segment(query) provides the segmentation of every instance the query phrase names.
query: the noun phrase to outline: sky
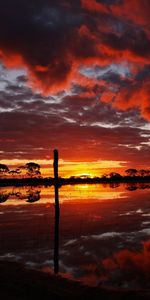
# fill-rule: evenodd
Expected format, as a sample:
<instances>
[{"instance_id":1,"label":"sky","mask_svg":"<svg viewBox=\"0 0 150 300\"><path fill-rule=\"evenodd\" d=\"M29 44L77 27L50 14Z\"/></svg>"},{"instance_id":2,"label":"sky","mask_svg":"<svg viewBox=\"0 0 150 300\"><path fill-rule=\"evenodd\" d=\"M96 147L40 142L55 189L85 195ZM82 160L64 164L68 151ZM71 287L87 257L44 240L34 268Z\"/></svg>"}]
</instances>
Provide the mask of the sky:
<instances>
[{"instance_id":1,"label":"sky","mask_svg":"<svg viewBox=\"0 0 150 300\"><path fill-rule=\"evenodd\" d=\"M30 161L38 162L44 167L48 165L47 174L51 168L53 156L53 149L59 149L61 171L63 176L85 174L98 175L112 169L121 172L130 167L139 168L149 168L150 124L150 6L150 0L25 0L0 0L0 161L12 166Z\"/></svg>"}]
</instances>

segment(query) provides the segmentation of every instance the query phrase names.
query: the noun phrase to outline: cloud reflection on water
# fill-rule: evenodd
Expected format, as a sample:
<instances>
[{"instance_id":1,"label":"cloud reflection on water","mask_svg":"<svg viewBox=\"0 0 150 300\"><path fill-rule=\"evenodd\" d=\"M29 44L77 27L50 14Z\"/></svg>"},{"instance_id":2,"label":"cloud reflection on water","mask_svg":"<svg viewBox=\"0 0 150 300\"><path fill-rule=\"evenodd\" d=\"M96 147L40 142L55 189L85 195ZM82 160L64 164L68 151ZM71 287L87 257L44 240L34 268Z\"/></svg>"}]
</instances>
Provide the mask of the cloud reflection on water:
<instances>
[{"instance_id":1,"label":"cloud reflection on water","mask_svg":"<svg viewBox=\"0 0 150 300\"><path fill-rule=\"evenodd\" d=\"M74 186L62 187L60 191L62 198L60 202L60 274L76 279L90 285L100 285L102 284L125 287L148 287L149 283L150 271L150 252L150 231L149 226L150 220L149 207L150 209L149 196L149 191L146 189L140 189L132 191L128 190L123 186L113 188L113 195L111 186L105 186L93 185L83 190L80 186ZM31 204L26 202L26 199L14 200L14 194L11 199L0 205L0 242L1 246L0 251L0 259L5 260L18 261L24 263L28 267L52 272L53 265L54 231L54 209L53 188L41 188L40 196L41 200ZM26 189L20 189L23 193L26 194ZM5 189L6 192L11 189Z\"/></svg>"}]
</instances>

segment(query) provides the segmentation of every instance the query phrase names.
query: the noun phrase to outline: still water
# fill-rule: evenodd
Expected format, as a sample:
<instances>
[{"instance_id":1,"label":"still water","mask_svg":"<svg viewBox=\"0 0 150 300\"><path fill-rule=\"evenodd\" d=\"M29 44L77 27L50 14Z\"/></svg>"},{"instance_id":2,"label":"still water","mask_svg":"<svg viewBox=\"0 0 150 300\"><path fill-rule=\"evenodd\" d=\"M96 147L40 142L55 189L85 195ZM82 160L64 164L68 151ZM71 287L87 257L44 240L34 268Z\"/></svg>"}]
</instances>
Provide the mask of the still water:
<instances>
[{"instance_id":1,"label":"still water","mask_svg":"<svg viewBox=\"0 0 150 300\"><path fill-rule=\"evenodd\" d=\"M150 186L147 184L138 184L133 186L127 185L86 185L64 186L59 189L60 207L59 232L59 274L66 277L77 280L89 285L98 286L102 285L127 288L150 288ZM22 263L29 268L33 268L47 272L53 272L54 268L54 253L55 243L58 238L56 230L56 224L54 200L54 187L28 187L20 188L10 187L0 189L0 260L11 261L16 261Z\"/></svg>"}]
</instances>

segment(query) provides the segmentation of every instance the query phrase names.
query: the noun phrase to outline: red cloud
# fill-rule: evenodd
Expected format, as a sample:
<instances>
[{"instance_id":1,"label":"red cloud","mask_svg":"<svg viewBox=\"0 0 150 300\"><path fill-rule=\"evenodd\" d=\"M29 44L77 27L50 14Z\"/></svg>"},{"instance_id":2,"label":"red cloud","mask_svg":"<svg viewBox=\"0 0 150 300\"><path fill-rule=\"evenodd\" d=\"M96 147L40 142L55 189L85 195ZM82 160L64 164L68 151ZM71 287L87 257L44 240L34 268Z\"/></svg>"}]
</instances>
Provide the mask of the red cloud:
<instances>
[{"instance_id":1,"label":"red cloud","mask_svg":"<svg viewBox=\"0 0 150 300\"><path fill-rule=\"evenodd\" d=\"M101 66L128 61L132 67L131 72L131 80L136 75L134 69L141 69L150 64L150 41L149 22L150 2L146 0L123 1L118 4L103 4L95 0L83 0L79 2L70 1L69 7L66 1L50 1L44 0L34 1L24 1L21 6L19 0L15 0L13 4L9 3L9 9L6 1L2 0L0 6L0 58L8 68L19 67L26 68L30 85L34 88L41 91L45 94L55 93L65 88L69 89L74 81L78 83L83 80L83 85L87 84L90 89L89 95L94 95L92 87L104 85L104 82L96 79L85 79L85 76L78 73L81 66L97 65ZM111 87L111 82L105 84L107 91L99 93L102 101L109 102L115 107L122 109L138 108L146 119L150 119L149 83L150 71L144 81L134 82L128 86L118 86L117 91Z\"/></svg>"},{"instance_id":2,"label":"red cloud","mask_svg":"<svg viewBox=\"0 0 150 300\"><path fill-rule=\"evenodd\" d=\"M86 9L90 11L97 12L108 13L108 9L105 4L100 3L95 0L81 0L81 4L84 9Z\"/></svg>"},{"instance_id":3,"label":"red cloud","mask_svg":"<svg viewBox=\"0 0 150 300\"><path fill-rule=\"evenodd\" d=\"M132 80L129 85L123 86L119 88L117 92L110 90L105 89L105 91L100 99L104 102L108 103L112 103L113 107L123 110L127 110L130 109L135 108L139 109L141 113L145 118L149 120L150 118L150 97L149 99L150 91L150 80L142 81L138 81Z\"/></svg>"},{"instance_id":4,"label":"red cloud","mask_svg":"<svg viewBox=\"0 0 150 300\"><path fill-rule=\"evenodd\" d=\"M150 8L150 1L148 0L124 0L121 5L112 6L112 10L114 14L120 16L118 17L122 17L122 16L129 20L131 20L135 23L141 25L147 25L149 26Z\"/></svg>"}]
</instances>

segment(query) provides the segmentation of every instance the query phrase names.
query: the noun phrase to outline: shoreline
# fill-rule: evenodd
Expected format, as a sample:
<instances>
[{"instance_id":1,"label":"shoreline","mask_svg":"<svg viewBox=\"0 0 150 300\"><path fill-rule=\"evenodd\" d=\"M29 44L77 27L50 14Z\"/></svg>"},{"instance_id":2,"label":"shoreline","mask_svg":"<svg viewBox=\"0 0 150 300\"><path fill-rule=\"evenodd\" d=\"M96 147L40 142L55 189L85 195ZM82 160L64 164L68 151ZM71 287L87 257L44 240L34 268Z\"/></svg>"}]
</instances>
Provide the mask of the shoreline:
<instances>
[{"instance_id":1,"label":"shoreline","mask_svg":"<svg viewBox=\"0 0 150 300\"><path fill-rule=\"evenodd\" d=\"M123 183L130 184L136 184L141 183L146 184L150 184L150 177L132 177L124 176L126 177L116 178L98 178L100 177L92 178L88 178L84 179L80 178L59 178L58 182L58 186L60 187L64 185L68 185L85 184L119 184ZM35 178L15 179L17 178L12 179L6 178L8 179L0 179L0 187L15 186L17 187L22 186L46 186L46 187L55 185L55 180L52 178Z\"/></svg>"},{"instance_id":2,"label":"shoreline","mask_svg":"<svg viewBox=\"0 0 150 300\"><path fill-rule=\"evenodd\" d=\"M49 299L56 300L60 300L64 299L66 300L73 299L95 300L99 299L112 300L126 300L131 298L138 300L148 300L150 297L150 290L141 289L137 290L111 288L99 287L91 287L83 285L78 282L60 277L61 276L56 276L46 273L34 270L27 269L22 265L18 263L4 261L0 261L0 296L1 300L28 300L41 299L45 300Z\"/></svg>"}]
</instances>

